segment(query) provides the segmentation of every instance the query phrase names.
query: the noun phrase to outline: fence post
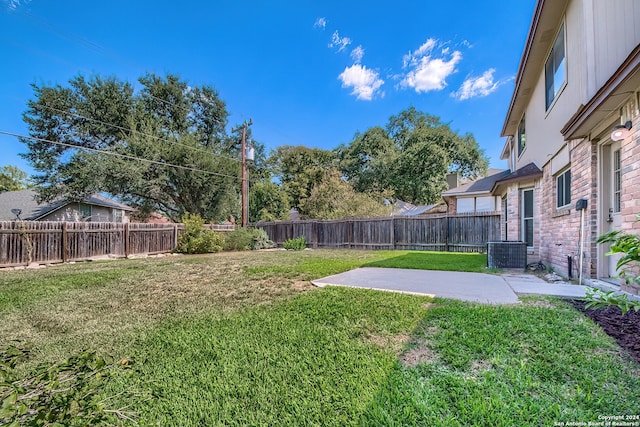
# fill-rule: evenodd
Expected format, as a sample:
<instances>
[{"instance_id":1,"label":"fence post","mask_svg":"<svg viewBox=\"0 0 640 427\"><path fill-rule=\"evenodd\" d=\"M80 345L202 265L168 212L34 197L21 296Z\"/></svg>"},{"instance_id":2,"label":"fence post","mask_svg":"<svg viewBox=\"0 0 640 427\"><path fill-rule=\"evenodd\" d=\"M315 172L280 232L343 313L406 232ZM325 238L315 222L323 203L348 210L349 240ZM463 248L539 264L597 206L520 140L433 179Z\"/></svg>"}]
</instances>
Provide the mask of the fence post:
<instances>
[{"instance_id":1,"label":"fence post","mask_svg":"<svg viewBox=\"0 0 640 427\"><path fill-rule=\"evenodd\" d=\"M130 241L129 243L130 236L129 223L125 223L124 226L124 246L125 258L128 258L130 249Z\"/></svg>"},{"instance_id":2,"label":"fence post","mask_svg":"<svg viewBox=\"0 0 640 427\"><path fill-rule=\"evenodd\" d=\"M173 234L173 249L177 248L178 242L178 224L174 224L173 227L174 227Z\"/></svg>"},{"instance_id":3,"label":"fence post","mask_svg":"<svg viewBox=\"0 0 640 427\"><path fill-rule=\"evenodd\" d=\"M448 252L449 252L449 245L450 225L451 219L448 213L446 216L446 217L445 246L445 251Z\"/></svg>"},{"instance_id":4,"label":"fence post","mask_svg":"<svg viewBox=\"0 0 640 427\"><path fill-rule=\"evenodd\" d=\"M391 240L391 244L392 250L395 250L396 248L395 233L395 217L392 216L391 219L391 228L390 232Z\"/></svg>"},{"instance_id":5,"label":"fence post","mask_svg":"<svg viewBox=\"0 0 640 427\"><path fill-rule=\"evenodd\" d=\"M312 223L312 246L314 249L318 247L318 243L317 222L315 219Z\"/></svg>"},{"instance_id":6,"label":"fence post","mask_svg":"<svg viewBox=\"0 0 640 427\"><path fill-rule=\"evenodd\" d=\"M62 243L61 241L62 259L63 263L66 263L68 260L68 239L67 222L65 221L66 222L62 222Z\"/></svg>"}]
</instances>

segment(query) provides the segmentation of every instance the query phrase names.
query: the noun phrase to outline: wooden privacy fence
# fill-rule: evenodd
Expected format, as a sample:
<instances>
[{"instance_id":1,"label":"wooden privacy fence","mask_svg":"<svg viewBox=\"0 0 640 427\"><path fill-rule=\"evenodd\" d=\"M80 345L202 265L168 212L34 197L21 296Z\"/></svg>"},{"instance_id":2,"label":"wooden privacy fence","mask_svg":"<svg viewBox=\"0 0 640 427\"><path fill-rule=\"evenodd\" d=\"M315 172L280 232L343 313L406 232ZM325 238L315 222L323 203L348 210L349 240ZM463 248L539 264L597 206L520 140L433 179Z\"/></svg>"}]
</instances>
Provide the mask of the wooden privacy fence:
<instances>
[{"instance_id":1,"label":"wooden privacy fence","mask_svg":"<svg viewBox=\"0 0 640 427\"><path fill-rule=\"evenodd\" d=\"M500 240L500 213L481 214L434 215L419 217L392 217L357 219L348 219L325 221L313 220L261 223L255 225L264 229L272 240L280 246L288 239L304 236L311 248L329 248L429 250L459 252L485 252L487 242Z\"/></svg>"},{"instance_id":2,"label":"wooden privacy fence","mask_svg":"<svg viewBox=\"0 0 640 427\"><path fill-rule=\"evenodd\" d=\"M51 263L86 260L102 256L125 257L133 255L166 253L172 251L176 246L179 235L184 232L184 224L109 223L101 222L48 222L26 221L0 221L0 267L17 266L33 263ZM218 231L231 231L236 227L232 225L204 225L208 228Z\"/></svg>"}]
</instances>

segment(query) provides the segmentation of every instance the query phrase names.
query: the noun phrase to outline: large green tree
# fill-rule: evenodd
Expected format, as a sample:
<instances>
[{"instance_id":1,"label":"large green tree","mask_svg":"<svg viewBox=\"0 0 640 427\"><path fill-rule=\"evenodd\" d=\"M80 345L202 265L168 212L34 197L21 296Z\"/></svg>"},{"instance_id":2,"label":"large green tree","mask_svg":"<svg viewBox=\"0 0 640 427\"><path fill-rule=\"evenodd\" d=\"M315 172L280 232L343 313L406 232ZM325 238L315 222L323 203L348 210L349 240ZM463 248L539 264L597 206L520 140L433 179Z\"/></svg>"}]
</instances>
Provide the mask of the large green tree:
<instances>
[{"instance_id":1,"label":"large green tree","mask_svg":"<svg viewBox=\"0 0 640 427\"><path fill-rule=\"evenodd\" d=\"M412 106L396 115L390 117L385 128L373 127L362 133L357 134L351 143L339 146L335 151L340 163L340 169L357 191L366 192L391 191L396 198L416 204L431 203L439 200L441 192L446 189L446 173L456 172L465 177L474 177L486 171L488 160L471 134L459 135L437 117L419 111Z\"/></svg>"},{"instance_id":2,"label":"large green tree","mask_svg":"<svg viewBox=\"0 0 640 427\"><path fill-rule=\"evenodd\" d=\"M67 85L33 85L34 96L23 116L32 138L22 139L30 151L24 155L38 172L34 178L39 187L39 197L44 200L62 197L77 199L94 192L106 192L138 208L144 213L160 211L176 221L186 212L197 214L209 221L226 219L230 214L240 215L240 190L239 137L227 135L228 112L217 91L211 85L193 86L172 73L162 76L147 74L139 78L140 89L136 91L132 84L113 77L92 76L88 78L81 75L70 79Z\"/></svg>"},{"instance_id":3,"label":"large green tree","mask_svg":"<svg viewBox=\"0 0 640 427\"><path fill-rule=\"evenodd\" d=\"M313 187L309 196L302 201L302 208L305 219L338 219L342 218L390 216L392 209L389 203L385 204L385 198L380 194L376 194L357 192L352 185L344 180L337 169L325 172L323 179Z\"/></svg>"},{"instance_id":4,"label":"large green tree","mask_svg":"<svg viewBox=\"0 0 640 427\"><path fill-rule=\"evenodd\" d=\"M288 196L280 186L273 182L266 180L254 183L250 186L249 195L249 222L288 220L290 208Z\"/></svg>"},{"instance_id":5,"label":"large green tree","mask_svg":"<svg viewBox=\"0 0 640 427\"><path fill-rule=\"evenodd\" d=\"M31 187L32 183L27 174L28 173L13 165L7 165L0 168L0 192L24 190Z\"/></svg>"},{"instance_id":6,"label":"large green tree","mask_svg":"<svg viewBox=\"0 0 640 427\"><path fill-rule=\"evenodd\" d=\"M336 163L335 155L331 151L301 146L280 146L270 154L268 162L274 175L288 196L290 205L297 208L302 215L307 214L301 202L310 195L314 186L322 182L326 172L334 168Z\"/></svg>"}]
</instances>

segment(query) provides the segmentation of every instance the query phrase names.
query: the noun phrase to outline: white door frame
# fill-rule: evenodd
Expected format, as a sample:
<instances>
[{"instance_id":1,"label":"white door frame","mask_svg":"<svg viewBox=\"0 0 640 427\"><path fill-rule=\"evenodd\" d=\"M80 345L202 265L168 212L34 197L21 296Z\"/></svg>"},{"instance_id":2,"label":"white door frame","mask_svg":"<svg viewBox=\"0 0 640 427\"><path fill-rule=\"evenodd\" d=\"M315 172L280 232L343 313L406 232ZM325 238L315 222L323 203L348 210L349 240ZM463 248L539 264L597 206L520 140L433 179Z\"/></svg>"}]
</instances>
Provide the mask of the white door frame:
<instances>
[{"instance_id":1,"label":"white door frame","mask_svg":"<svg viewBox=\"0 0 640 427\"><path fill-rule=\"evenodd\" d=\"M621 149L621 142L614 142L609 139L599 146L599 154L598 175L599 179L598 204L598 236L614 229L619 229L621 222L621 212L616 212L614 208L613 175L613 151ZM599 278L610 281L616 276L615 268L615 264L617 257L610 257L605 254L609 252L610 244L598 244L598 265L597 269ZM615 278L615 283L619 283Z\"/></svg>"}]
</instances>

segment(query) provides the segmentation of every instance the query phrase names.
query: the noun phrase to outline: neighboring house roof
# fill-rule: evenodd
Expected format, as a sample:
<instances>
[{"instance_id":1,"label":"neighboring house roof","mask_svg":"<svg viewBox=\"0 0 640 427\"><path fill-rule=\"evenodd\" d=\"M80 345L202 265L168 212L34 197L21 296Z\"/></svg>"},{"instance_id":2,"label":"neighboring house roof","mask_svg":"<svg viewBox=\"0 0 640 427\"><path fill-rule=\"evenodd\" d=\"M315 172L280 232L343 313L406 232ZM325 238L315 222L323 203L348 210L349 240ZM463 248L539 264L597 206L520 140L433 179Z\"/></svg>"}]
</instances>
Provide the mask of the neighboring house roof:
<instances>
[{"instance_id":1,"label":"neighboring house roof","mask_svg":"<svg viewBox=\"0 0 640 427\"><path fill-rule=\"evenodd\" d=\"M24 220L37 220L65 206L71 202L64 200L58 200L53 202L40 204L35 200L36 192L30 189L29 190L13 191L0 193L0 220L7 221L16 219L16 215L11 212L11 209L19 209L22 211L20 217ZM107 198L99 194L94 194L83 199L82 203L130 211L135 210L128 206Z\"/></svg>"},{"instance_id":2,"label":"neighboring house roof","mask_svg":"<svg viewBox=\"0 0 640 427\"><path fill-rule=\"evenodd\" d=\"M399 200L397 200L395 204L392 212L392 216L414 216L429 212L430 211L440 205L441 203L434 204L428 205L414 205L410 203Z\"/></svg>"},{"instance_id":3,"label":"neighboring house roof","mask_svg":"<svg viewBox=\"0 0 640 427\"><path fill-rule=\"evenodd\" d=\"M491 189L491 193L495 193L498 188L503 185L511 183L524 181L528 180L542 177L543 174L539 167L534 163L532 162L496 181L494 183Z\"/></svg>"},{"instance_id":4,"label":"neighboring house roof","mask_svg":"<svg viewBox=\"0 0 640 427\"><path fill-rule=\"evenodd\" d=\"M490 194L495 182L504 178L505 178L511 174L511 170L488 170L488 176L476 180L446 191L441 196L446 197L465 195L486 194Z\"/></svg>"}]
</instances>

